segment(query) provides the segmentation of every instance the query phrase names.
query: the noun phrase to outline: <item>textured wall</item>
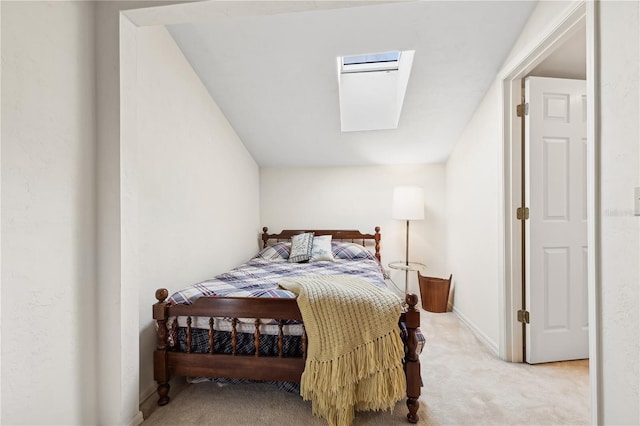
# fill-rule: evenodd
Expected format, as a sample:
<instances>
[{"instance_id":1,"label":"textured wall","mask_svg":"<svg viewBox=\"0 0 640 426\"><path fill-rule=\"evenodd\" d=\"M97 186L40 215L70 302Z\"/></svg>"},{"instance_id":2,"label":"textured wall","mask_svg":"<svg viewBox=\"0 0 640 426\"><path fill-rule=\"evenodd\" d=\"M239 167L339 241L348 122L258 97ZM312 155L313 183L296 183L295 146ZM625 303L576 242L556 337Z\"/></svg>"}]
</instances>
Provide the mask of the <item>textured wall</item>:
<instances>
[{"instance_id":1,"label":"textured wall","mask_svg":"<svg viewBox=\"0 0 640 426\"><path fill-rule=\"evenodd\" d=\"M599 3L600 14L601 68L600 80L601 124L601 250L602 255L601 272L602 339L601 354L603 402L601 413L602 424L631 425L640 424L639 366L640 350L639 318L640 248L640 217L633 215L633 188L640 185L640 111L639 94L640 61L639 2L604 1Z\"/></svg>"},{"instance_id":2,"label":"textured wall","mask_svg":"<svg viewBox=\"0 0 640 426\"><path fill-rule=\"evenodd\" d=\"M95 259L95 130L94 4L90 2L2 2L2 304L2 424L96 424L96 345L95 292L96 288Z\"/></svg>"}]
</instances>

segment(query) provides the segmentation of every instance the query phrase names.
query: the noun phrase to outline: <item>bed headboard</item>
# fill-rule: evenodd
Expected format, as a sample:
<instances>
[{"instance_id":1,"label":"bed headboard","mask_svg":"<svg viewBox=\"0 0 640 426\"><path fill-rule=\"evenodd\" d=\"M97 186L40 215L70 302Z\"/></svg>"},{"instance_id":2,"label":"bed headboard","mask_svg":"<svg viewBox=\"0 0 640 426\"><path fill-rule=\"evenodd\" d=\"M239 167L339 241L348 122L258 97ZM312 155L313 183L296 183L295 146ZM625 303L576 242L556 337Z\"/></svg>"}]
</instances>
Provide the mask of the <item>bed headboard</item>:
<instances>
[{"instance_id":1,"label":"bed headboard","mask_svg":"<svg viewBox=\"0 0 640 426\"><path fill-rule=\"evenodd\" d=\"M283 230L279 233L275 234L268 234L268 227L263 227L262 240L264 249L268 244L268 240L284 241L288 240L294 235L307 232L313 232L315 236L327 235L331 235L333 240L349 241L361 243L364 247L366 240L371 240L375 241L375 256L380 262L380 242L381 236L380 231L380 227L375 227L375 234L364 234L356 230Z\"/></svg>"}]
</instances>

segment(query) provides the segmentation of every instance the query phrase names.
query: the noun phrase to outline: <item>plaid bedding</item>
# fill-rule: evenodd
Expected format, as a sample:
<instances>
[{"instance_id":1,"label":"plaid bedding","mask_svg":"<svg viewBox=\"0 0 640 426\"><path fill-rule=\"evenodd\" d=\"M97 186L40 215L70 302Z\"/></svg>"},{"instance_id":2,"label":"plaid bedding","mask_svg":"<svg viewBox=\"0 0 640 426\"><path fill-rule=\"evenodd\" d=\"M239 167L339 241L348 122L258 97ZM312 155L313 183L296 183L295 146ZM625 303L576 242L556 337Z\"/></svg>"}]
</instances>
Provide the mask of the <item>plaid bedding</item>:
<instances>
[{"instance_id":1,"label":"plaid bedding","mask_svg":"<svg viewBox=\"0 0 640 426\"><path fill-rule=\"evenodd\" d=\"M265 297L283 297L292 298L296 296L291 292L277 287L281 278L320 274L325 275L346 274L358 276L376 286L386 288L381 266L378 261L366 258L349 260L343 259L337 259L333 262L327 261L308 263L291 263L284 260L274 260L259 258L254 258L230 271L183 289L173 294L167 301L172 304L191 304L200 297L205 296Z\"/></svg>"},{"instance_id":2,"label":"plaid bedding","mask_svg":"<svg viewBox=\"0 0 640 426\"><path fill-rule=\"evenodd\" d=\"M343 274L356 275L376 286L386 288L381 266L373 256L360 256L356 250L347 246L335 247L341 252L334 262L290 263L285 257L288 253L285 248L281 248L282 253L275 255L268 251L229 271L176 292L167 301L172 304L192 304L199 298L205 296L266 297L296 297L292 292L277 287L282 278L314 274ZM209 353L208 318L194 318L191 351L198 353ZM215 322L214 349L216 353L231 353L231 344L230 321L218 318ZM301 334L302 326L290 324L286 328L284 339L284 356L302 356ZM247 324L238 323L237 346L237 354L253 355L254 351L253 321L249 319ZM277 340L278 327L261 324L260 329L260 355L278 355ZM181 351L186 352L185 318L180 318L176 342L170 337L170 346L179 345ZM192 382L210 380L220 383L238 384L251 382L250 380L217 378L190 378ZM280 389L288 392L299 393L299 383L285 382L271 382ZM170 329L173 318L166 324Z\"/></svg>"}]
</instances>

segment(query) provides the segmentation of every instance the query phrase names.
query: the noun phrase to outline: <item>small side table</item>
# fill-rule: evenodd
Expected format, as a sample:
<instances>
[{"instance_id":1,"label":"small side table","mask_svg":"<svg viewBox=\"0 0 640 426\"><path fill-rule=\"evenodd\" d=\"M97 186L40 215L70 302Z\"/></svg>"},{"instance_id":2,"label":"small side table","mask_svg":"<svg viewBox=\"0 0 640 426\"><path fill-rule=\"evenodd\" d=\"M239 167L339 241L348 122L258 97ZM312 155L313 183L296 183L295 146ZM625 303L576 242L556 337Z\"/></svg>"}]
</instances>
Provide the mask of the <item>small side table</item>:
<instances>
[{"instance_id":1,"label":"small side table","mask_svg":"<svg viewBox=\"0 0 640 426\"><path fill-rule=\"evenodd\" d=\"M388 264L389 267L393 269L405 271L405 296L408 292L408 275L409 271L418 271L426 268L426 265L418 262L394 261Z\"/></svg>"}]
</instances>

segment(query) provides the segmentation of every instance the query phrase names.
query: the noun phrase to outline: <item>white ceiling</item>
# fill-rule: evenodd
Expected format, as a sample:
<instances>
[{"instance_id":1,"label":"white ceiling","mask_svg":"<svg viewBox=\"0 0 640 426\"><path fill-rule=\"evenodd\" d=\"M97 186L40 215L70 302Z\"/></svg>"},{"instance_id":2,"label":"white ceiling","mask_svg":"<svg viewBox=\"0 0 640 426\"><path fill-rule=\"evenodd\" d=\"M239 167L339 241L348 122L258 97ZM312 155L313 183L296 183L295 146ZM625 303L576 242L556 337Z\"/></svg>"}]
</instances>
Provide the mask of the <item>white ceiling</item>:
<instances>
[{"instance_id":1,"label":"white ceiling","mask_svg":"<svg viewBox=\"0 0 640 426\"><path fill-rule=\"evenodd\" d=\"M454 145L496 74L535 5L534 1L422 1L360 6L344 8L251 16L233 16L213 21L167 25L168 29L212 96L258 164L263 167L438 163L447 159ZM336 56L377 52L389 50L415 50L415 57L398 129L341 133Z\"/></svg>"}]
</instances>

